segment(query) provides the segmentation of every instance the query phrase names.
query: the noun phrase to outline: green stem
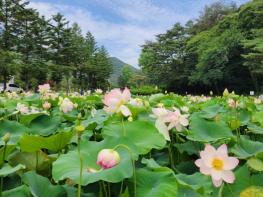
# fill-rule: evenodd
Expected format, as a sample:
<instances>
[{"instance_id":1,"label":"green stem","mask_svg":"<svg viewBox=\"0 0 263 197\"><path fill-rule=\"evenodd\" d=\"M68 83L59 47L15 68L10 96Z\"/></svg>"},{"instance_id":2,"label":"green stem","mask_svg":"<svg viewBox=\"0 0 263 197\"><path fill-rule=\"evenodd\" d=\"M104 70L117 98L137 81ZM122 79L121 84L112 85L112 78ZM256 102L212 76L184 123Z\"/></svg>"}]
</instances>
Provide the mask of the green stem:
<instances>
[{"instance_id":1,"label":"green stem","mask_svg":"<svg viewBox=\"0 0 263 197\"><path fill-rule=\"evenodd\" d=\"M121 196L123 188L123 180L122 180L119 194L119 197Z\"/></svg>"},{"instance_id":2,"label":"green stem","mask_svg":"<svg viewBox=\"0 0 263 197\"><path fill-rule=\"evenodd\" d=\"M124 125L124 121L122 116L122 123L123 135L126 136L126 129Z\"/></svg>"},{"instance_id":3,"label":"green stem","mask_svg":"<svg viewBox=\"0 0 263 197\"><path fill-rule=\"evenodd\" d=\"M171 143L169 143L168 147L169 157L171 168L174 169L175 168L174 163L173 159L174 161L173 156L171 145Z\"/></svg>"},{"instance_id":4,"label":"green stem","mask_svg":"<svg viewBox=\"0 0 263 197\"><path fill-rule=\"evenodd\" d=\"M111 195L110 183L108 181L108 193L109 195L108 196L110 197Z\"/></svg>"},{"instance_id":5,"label":"green stem","mask_svg":"<svg viewBox=\"0 0 263 197\"><path fill-rule=\"evenodd\" d=\"M4 147L2 161L2 167L4 165L6 152L7 144L5 141ZM0 197L2 197L3 183L3 181L4 177L2 176L1 175L0 182Z\"/></svg>"},{"instance_id":6,"label":"green stem","mask_svg":"<svg viewBox=\"0 0 263 197\"><path fill-rule=\"evenodd\" d=\"M232 190L229 185L230 184L226 184L230 192L232 197L234 197L233 191Z\"/></svg>"},{"instance_id":7,"label":"green stem","mask_svg":"<svg viewBox=\"0 0 263 197\"><path fill-rule=\"evenodd\" d=\"M78 197L81 197L81 189L82 177L82 173L83 165L81 156L80 151L80 135L78 135L78 150L80 165L80 172L79 176L78 191Z\"/></svg>"},{"instance_id":8,"label":"green stem","mask_svg":"<svg viewBox=\"0 0 263 197\"><path fill-rule=\"evenodd\" d=\"M223 197L223 194L224 182L223 182L219 190L218 197Z\"/></svg>"},{"instance_id":9,"label":"green stem","mask_svg":"<svg viewBox=\"0 0 263 197\"><path fill-rule=\"evenodd\" d=\"M38 151L36 151L36 164L35 169L37 173L38 170Z\"/></svg>"},{"instance_id":10,"label":"green stem","mask_svg":"<svg viewBox=\"0 0 263 197\"><path fill-rule=\"evenodd\" d=\"M136 192L137 194L136 187L136 176L135 165L135 161L134 161L131 149L127 146L123 144L119 144L113 148L114 150L120 147L122 147L128 150L129 153L131 158L133 168L134 180L134 196L136 197Z\"/></svg>"},{"instance_id":11,"label":"green stem","mask_svg":"<svg viewBox=\"0 0 263 197\"><path fill-rule=\"evenodd\" d=\"M106 187L104 181L102 181L103 189L106 197L108 197L108 195Z\"/></svg>"}]
</instances>

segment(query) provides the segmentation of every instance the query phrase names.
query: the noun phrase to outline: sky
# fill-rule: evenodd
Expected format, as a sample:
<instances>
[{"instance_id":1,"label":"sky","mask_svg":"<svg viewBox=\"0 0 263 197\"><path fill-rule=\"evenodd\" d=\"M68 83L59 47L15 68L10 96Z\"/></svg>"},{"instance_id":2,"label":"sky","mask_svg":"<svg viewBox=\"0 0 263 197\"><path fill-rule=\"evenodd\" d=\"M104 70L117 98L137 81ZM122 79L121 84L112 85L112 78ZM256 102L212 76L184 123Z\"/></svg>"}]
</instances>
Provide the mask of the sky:
<instances>
[{"instance_id":1,"label":"sky","mask_svg":"<svg viewBox=\"0 0 263 197\"><path fill-rule=\"evenodd\" d=\"M177 22L184 24L189 20L197 18L204 7L205 6L217 1L218 0L31 0L29 6L38 10L40 14L49 18L59 12L63 14L71 23L77 22L81 28L84 35L88 30L94 35L99 45L104 45L108 51L110 55L116 57L129 64L138 67L138 60L142 46L146 40L153 40L157 34L163 33ZM241 5L249 0L221 0L224 2L229 3L232 1L239 5Z\"/></svg>"}]
</instances>

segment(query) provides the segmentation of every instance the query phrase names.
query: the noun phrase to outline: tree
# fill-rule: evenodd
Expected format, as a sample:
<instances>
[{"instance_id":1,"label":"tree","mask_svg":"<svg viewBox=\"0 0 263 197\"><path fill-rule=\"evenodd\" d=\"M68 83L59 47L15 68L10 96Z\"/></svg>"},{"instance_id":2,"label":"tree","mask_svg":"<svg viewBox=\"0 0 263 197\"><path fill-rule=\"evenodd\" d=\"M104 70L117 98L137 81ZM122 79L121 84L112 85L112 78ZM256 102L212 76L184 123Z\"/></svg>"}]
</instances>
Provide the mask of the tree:
<instances>
[{"instance_id":1,"label":"tree","mask_svg":"<svg viewBox=\"0 0 263 197\"><path fill-rule=\"evenodd\" d=\"M0 79L2 79L4 86L4 90L6 89L6 85L9 80L10 79L12 75L16 75L19 70L19 66L21 63L19 54L10 51L0 50Z\"/></svg>"},{"instance_id":2,"label":"tree","mask_svg":"<svg viewBox=\"0 0 263 197\"><path fill-rule=\"evenodd\" d=\"M130 67L129 65L124 65L122 69L121 74L119 77L118 82L119 86L123 88L125 87L129 87L131 84L131 80L133 77L135 73L133 71Z\"/></svg>"},{"instance_id":3,"label":"tree","mask_svg":"<svg viewBox=\"0 0 263 197\"><path fill-rule=\"evenodd\" d=\"M151 83L162 86L166 88L173 89L173 90L178 89L178 86L175 86L176 83L180 84L185 76L183 72L185 53L185 49L187 38L187 33L185 28L178 23L173 26L173 28L169 30L164 34L157 35L157 42L148 42L143 46L142 53L139 59L139 64L142 69L150 79Z\"/></svg>"},{"instance_id":4,"label":"tree","mask_svg":"<svg viewBox=\"0 0 263 197\"><path fill-rule=\"evenodd\" d=\"M246 51L246 54L241 55L245 58L245 60L244 65L247 66L250 72L255 88L256 92L260 90L260 86L259 81L262 81L263 77L263 28L259 29L254 29L252 39L244 40L243 44Z\"/></svg>"},{"instance_id":5,"label":"tree","mask_svg":"<svg viewBox=\"0 0 263 197\"><path fill-rule=\"evenodd\" d=\"M94 68L91 73L92 73L90 80L91 87L92 89L99 88L106 90L109 85L109 84L108 80L112 71L112 65L110 61L108 53L104 46L101 46L97 51L95 54L94 59L95 64Z\"/></svg>"},{"instance_id":6,"label":"tree","mask_svg":"<svg viewBox=\"0 0 263 197\"><path fill-rule=\"evenodd\" d=\"M218 23L220 21L226 16L232 13L237 11L237 7L235 3L225 4L225 3L221 1L216 1L218 2L213 3L210 5L205 7L201 14L194 25L195 32L198 32L196 33L203 31L208 30Z\"/></svg>"},{"instance_id":7,"label":"tree","mask_svg":"<svg viewBox=\"0 0 263 197\"><path fill-rule=\"evenodd\" d=\"M68 54L69 53L64 53L65 49L65 45L67 45L68 38L70 29L69 30L68 23L69 23L62 14L58 13L56 15L52 16L52 20L54 25L50 26L49 31L49 39L50 47L49 45L50 50L49 57L52 62L53 62L53 66L51 68L51 80L53 80L58 86L60 82L61 82L63 78L63 74L66 69L65 68L64 61Z\"/></svg>"}]
</instances>

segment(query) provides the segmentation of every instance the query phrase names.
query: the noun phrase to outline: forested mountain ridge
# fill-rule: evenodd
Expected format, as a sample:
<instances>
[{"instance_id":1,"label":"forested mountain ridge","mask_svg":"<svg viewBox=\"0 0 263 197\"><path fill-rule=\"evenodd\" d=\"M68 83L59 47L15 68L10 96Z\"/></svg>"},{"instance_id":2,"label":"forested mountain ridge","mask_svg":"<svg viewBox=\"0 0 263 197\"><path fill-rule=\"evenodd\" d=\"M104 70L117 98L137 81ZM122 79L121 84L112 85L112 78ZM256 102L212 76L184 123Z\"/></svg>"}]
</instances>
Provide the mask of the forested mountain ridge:
<instances>
[{"instance_id":1,"label":"forested mountain ridge","mask_svg":"<svg viewBox=\"0 0 263 197\"><path fill-rule=\"evenodd\" d=\"M262 89L263 69L263 49L262 45L263 19L263 0L254 0L238 8L234 4L228 5L219 2L206 7L198 19L194 21L190 21L183 26L177 22L173 28L162 34L156 36L156 41L147 41L143 47L142 52L140 56L139 63L144 73L146 73L151 82L160 85L166 89L184 93L187 91L194 93L208 93L211 89L215 92L219 93L226 88L242 93L246 93L250 90L255 90L258 92Z\"/></svg>"},{"instance_id":2,"label":"forested mountain ridge","mask_svg":"<svg viewBox=\"0 0 263 197\"><path fill-rule=\"evenodd\" d=\"M122 73L122 70L124 66L128 66L132 71L137 72L138 72L138 69L137 69L131 65L130 65L115 57L110 57L110 61L112 65L112 72L110 76L110 82L113 86L117 86L118 84L118 80Z\"/></svg>"}]
</instances>

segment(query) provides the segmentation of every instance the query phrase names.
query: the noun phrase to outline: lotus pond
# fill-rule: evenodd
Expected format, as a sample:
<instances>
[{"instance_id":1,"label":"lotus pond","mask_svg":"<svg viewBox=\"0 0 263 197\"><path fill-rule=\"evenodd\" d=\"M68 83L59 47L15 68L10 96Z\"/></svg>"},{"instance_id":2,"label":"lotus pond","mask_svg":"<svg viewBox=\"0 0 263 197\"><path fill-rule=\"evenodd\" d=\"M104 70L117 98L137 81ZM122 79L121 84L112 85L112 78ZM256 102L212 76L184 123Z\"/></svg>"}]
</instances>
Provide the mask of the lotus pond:
<instances>
[{"instance_id":1,"label":"lotus pond","mask_svg":"<svg viewBox=\"0 0 263 197\"><path fill-rule=\"evenodd\" d=\"M51 91L49 84L39 86L39 93L5 93L0 95L0 133L1 137L0 160L1 191L0 196L17 197L31 196L40 197L88 196L113 197L181 197L209 196L242 197L263 196L263 102L258 98L237 95L226 91L222 96L182 96L171 93L146 96L131 95L127 88L123 90L115 89L105 93L98 89L93 93L87 92L83 95L73 93L68 95Z\"/></svg>"}]
</instances>

